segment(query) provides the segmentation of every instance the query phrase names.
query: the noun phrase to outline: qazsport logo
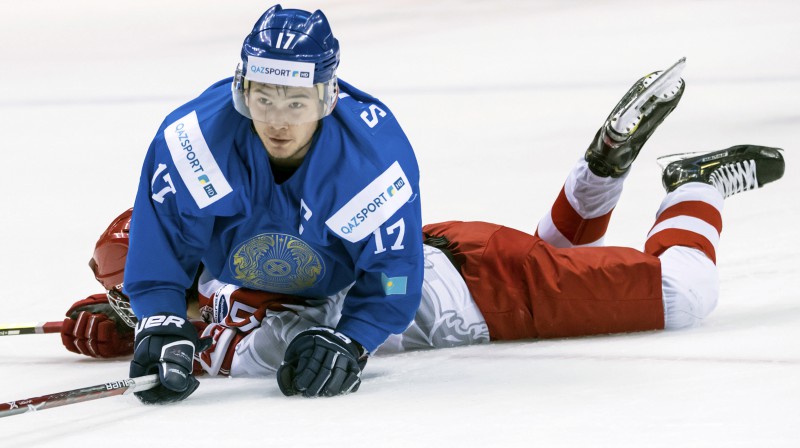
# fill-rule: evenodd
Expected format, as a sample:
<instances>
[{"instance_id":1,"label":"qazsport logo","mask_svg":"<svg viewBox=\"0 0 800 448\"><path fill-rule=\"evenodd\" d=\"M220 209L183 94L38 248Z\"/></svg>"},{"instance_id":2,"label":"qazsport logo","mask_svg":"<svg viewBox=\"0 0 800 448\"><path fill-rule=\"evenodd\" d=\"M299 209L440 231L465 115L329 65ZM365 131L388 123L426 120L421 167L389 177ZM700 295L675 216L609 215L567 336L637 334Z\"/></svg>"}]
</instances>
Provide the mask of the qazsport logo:
<instances>
[{"instance_id":1,"label":"qazsport logo","mask_svg":"<svg viewBox=\"0 0 800 448\"><path fill-rule=\"evenodd\" d=\"M170 152L173 163L177 169L180 176L199 208L204 208L220 199L233 190L221 171L204 137L195 110L187 115L175 121L164 130L164 137Z\"/></svg>"},{"instance_id":2,"label":"qazsport logo","mask_svg":"<svg viewBox=\"0 0 800 448\"><path fill-rule=\"evenodd\" d=\"M247 71L245 76L247 80L268 84L273 84L298 87L313 87L313 73L316 66L312 63L287 61L250 56L248 59Z\"/></svg>"},{"instance_id":3,"label":"qazsport logo","mask_svg":"<svg viewBox=\"0 0 800 448\"><path fill-rule=\"evenodd\" d=\"M380 175L326 221L326 225L339 236L351 242L357 242L373 232L384 223L407 202L408 202L414 193L402 168L398 162L394 162L385 172Z\"/></svg>"}]
</instances>

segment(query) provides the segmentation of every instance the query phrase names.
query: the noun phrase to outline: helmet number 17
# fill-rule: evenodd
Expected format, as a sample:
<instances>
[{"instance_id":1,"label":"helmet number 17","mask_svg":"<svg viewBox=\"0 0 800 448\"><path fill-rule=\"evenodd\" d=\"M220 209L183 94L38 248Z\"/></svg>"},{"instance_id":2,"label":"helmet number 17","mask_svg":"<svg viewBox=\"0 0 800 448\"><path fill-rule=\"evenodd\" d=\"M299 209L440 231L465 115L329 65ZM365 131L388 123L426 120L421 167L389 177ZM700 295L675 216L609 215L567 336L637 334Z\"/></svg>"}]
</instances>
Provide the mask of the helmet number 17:
<instances>
[{"instance_id":1,"label":"helmet number 17","mask_svg":"<svg viewBox=\"0 0 800 448\"><path fill-rule=\"evenodd\" d=\"M276 47L284 49L288 49L292 42L296 36L296 34L288 32L281 32L278 37ZM284 38L284 34L286 37L286 41L282 47L282 42Z\"/></svg>"}]
</instances>

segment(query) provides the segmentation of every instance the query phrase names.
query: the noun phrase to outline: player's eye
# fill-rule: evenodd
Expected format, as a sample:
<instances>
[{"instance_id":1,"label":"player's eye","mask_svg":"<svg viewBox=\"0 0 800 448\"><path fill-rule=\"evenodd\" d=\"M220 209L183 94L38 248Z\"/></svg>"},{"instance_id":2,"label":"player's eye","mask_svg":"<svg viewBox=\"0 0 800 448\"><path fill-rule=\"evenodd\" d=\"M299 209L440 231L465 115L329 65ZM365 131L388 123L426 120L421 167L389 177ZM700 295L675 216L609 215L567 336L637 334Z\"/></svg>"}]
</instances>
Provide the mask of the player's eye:
<instances>
[{"instance_id":1,"label":"player's eye","mask_svg":"<svg viewBox=\"0 0 800 448\"><path fill-rule=\"evenodd\" d=\"M301 109L305 107L306 107L304 103L298 102L293 102L288 106L292 109Z\"/></svg>"}]
</instances>

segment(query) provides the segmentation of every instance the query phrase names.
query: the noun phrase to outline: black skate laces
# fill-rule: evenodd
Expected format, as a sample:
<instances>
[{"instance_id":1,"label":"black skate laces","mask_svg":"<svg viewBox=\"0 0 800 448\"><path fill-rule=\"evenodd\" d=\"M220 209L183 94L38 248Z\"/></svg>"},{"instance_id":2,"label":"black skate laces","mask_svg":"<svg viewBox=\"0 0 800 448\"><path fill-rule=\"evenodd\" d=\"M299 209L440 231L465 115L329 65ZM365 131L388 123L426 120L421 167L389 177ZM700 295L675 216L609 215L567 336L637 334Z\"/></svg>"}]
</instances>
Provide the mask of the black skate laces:
<instances>
[{"instance_id":1,"label":"black skate laces","mask_svg":"<svg viewBox=\"0 0 800 448\"><path fill-rule=\"evenodd\" d=\"M722 194L723 198L745 191L759 188L756 172L756 160L742 160L744 161L735 162L722 165L712 173L709 180L712 185Z\"/></svg>"}]
</instances>

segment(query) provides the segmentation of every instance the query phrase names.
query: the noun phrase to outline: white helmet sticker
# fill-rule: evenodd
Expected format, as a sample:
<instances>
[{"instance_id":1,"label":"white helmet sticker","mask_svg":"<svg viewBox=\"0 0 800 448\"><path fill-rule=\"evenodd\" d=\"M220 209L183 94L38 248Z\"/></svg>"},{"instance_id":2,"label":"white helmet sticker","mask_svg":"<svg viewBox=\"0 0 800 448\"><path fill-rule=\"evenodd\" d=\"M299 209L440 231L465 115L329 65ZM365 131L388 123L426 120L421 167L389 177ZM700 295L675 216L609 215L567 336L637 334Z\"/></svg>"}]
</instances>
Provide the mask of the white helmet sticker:
<instances>
[{"instance_id":1,"label":"white helmet sticker","mask_svg":"<svg viewBox=\"0 0 800 448\"><path fill-rule=\"evenodd\" d=\"M296 87L313 87L315 65L312 63L298 62L277 60L250 56L248 58L245 78L248 80L266 84L273 84Z\"/></svg>"}]
</instances>

